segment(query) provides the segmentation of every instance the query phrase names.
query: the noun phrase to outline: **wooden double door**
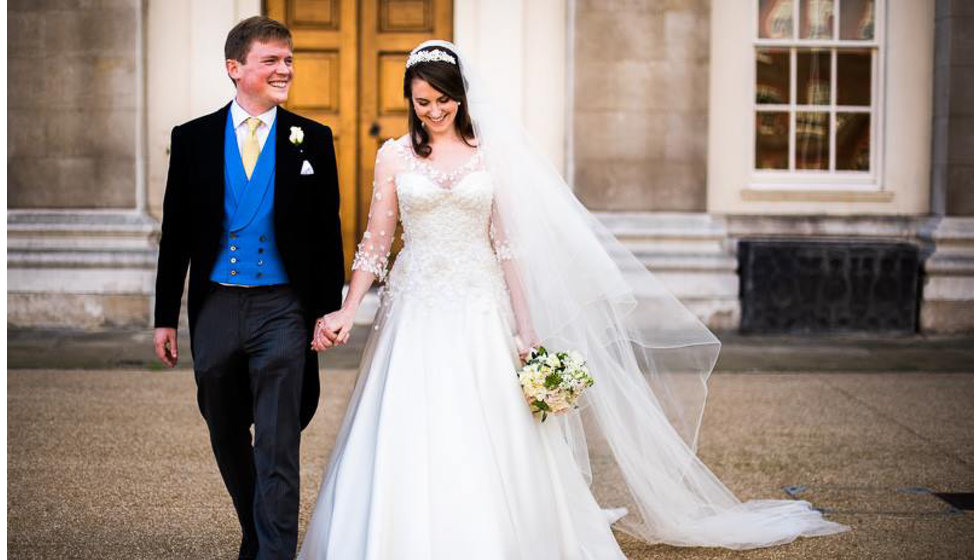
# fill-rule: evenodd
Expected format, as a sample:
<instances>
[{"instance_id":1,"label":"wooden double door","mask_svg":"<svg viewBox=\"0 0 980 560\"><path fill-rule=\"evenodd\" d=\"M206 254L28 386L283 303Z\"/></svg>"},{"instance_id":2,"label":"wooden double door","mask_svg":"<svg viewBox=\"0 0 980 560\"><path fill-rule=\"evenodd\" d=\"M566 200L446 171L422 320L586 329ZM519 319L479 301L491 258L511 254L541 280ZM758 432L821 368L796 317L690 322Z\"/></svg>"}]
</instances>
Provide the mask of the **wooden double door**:
<instances>
[{"instance_id":1,"label":"wooden double door","mask_svg":"<svg viewBox=\"0 0 980 560\"><path fill-rule=\"evenodd\" d=\"M398 137L407 132L407 105L402 94L405 61L411 49L427 39L452 40L452 0L265 0L265 14L286 24L293 33L295 74L286 108L332 127L338 163L345 256L349 272L356 244L365 229L370 202L376 151L385 140Z\"/></svg>"}]
</instances>

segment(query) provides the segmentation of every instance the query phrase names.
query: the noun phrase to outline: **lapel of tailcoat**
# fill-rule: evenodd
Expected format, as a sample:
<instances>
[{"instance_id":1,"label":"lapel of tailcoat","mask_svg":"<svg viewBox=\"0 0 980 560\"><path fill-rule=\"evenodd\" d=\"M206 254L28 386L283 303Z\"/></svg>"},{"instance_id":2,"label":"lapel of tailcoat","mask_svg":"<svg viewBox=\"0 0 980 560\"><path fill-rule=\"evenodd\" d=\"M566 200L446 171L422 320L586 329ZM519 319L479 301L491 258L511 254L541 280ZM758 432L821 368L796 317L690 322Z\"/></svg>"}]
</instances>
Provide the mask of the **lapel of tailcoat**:
<instances>
[{"instance_id":1,"label":"lapel of tailcoat","mask_svg":"<svg viewBox=\"0 0 980 560\"><path fill-rule=\"evenodd\" d=\"M200 184L204 187L203 191L205 208L210 208L204 215L214 214L215 224L222 224L224 219L225 169L225 130L231 103L209 116L210 120L205 128L205 136L201 138L199 166Z\"/></svg>"},{"instance_id":2,"label":"lapel of tailcoat","mask_svg":"<svg viewBox=\"0 0 980 560\"><path fill-rule=\"evenodd\" d=\"M295 146L289 140L291 126L296 126L296 115L280 107L277 113L278 130L276 132L276 164L274 198L275 221L277 225L288 223L289 217L285 214L288 210L295 193L297 176L299 176L305 143Z\"/></svg>"}]
</instances>

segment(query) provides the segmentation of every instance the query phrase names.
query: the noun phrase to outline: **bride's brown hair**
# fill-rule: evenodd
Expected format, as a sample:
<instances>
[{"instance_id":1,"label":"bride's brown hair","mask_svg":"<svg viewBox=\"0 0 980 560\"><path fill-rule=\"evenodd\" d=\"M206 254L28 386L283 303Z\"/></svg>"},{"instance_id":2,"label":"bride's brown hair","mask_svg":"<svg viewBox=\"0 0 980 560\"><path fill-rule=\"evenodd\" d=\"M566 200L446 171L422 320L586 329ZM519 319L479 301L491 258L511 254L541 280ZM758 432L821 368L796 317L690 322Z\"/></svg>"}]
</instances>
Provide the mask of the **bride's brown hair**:
<instances>
[{"instance_id":1,"label":"bride's brown hair","mask_svg":"<svg viewBox=\"0 0 980 560\"><path fill-rule=\"evenodd\" d=\"M404 78L403 93L408 104L409 122L409 134L414 152L421 157L426 158L431 154L430 137L421 120L414 110L411 91L412 81L417 78L425 81L437 90L459 103L454 120L454 128L461 139L468 145L475 147L468 142L475 138L472 122L469 116L464 83L460 69L458 57L449 50L433 46L421 49L417 52L436 50L446 53L455 60L456 64L440 61L429 61L419 62L406 69Z\"/></svg>"}]
</instances>

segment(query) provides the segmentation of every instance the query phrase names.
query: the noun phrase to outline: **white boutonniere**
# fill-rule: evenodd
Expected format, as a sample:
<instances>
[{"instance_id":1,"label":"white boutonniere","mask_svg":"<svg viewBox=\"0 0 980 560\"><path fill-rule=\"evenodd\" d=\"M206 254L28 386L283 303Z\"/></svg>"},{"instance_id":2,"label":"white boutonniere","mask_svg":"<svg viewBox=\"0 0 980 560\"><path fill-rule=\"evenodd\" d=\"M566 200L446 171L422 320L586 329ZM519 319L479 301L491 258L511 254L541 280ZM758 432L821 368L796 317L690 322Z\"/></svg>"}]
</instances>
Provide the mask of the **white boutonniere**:
<instances>
[{"instance_id":1,"label":"white boutonniere","mask_svg":"<svg viewBox=\"0 0 980 560\"><path fill-rule=\"evenodd\" d=\"M304 137L304 133L301 127L295 126L290 127L290 132L289 141L298 147L302 144Z\"/></svg>"}]
</instances>

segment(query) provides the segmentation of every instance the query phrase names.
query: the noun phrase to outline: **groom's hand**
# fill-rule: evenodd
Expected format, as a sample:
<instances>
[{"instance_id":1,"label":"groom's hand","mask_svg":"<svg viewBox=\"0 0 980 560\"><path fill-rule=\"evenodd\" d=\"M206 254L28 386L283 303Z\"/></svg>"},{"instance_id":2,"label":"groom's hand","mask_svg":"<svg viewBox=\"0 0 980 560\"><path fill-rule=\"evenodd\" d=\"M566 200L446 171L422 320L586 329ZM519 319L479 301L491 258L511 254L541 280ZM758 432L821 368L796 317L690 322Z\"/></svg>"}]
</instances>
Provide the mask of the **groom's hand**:
<instances>
[{"instance_id":1,"label":"groom's hand","mask_svg":"<svg viewBox=\"0 0 980 560\"><path fill-rule=\"evenodd\" d=\"M324 330L323 320L322 318L317 321L311 343L311 349L317 352L320 352L333 346L336 335L333 333L329 333Z\"/></svg>"},{"instance_id":2,"label":"groom's hand","mask_svg":"<svg viewBox=\"0 0 980 560\"><path fill-rule=\"evenodd\" d=\"M154 345L157 356L166 366L173 368L177 363L178 358L177 337L177 332L175 328L165 328L156 328L154 334Z\"/></svg>"},{"instance_id":3,"label":"groom's hand","mask_svg":"<svg viewBox=\"0 0 980 560\"><path fill-rule=\"evenodd\" d=\"M354 321L354 313L342 309L335 312L327 314L322 317L318 320L311 346L312 349L318 352L336 345L347 344Z\"/></svg>"}]
</instances>

